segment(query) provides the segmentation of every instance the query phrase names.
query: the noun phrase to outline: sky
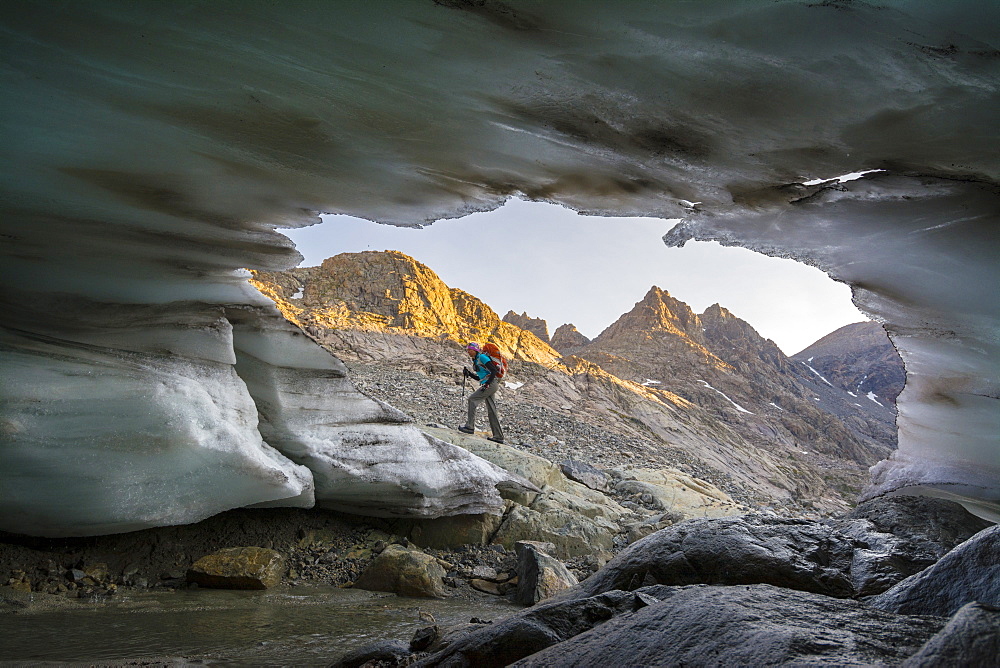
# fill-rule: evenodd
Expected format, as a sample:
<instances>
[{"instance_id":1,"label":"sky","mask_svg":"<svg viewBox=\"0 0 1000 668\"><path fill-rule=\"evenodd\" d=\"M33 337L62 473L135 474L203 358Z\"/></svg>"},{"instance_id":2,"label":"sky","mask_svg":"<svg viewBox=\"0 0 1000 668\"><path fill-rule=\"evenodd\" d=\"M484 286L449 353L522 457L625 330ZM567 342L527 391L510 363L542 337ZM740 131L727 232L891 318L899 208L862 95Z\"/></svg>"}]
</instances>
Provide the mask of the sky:
<instances>
[{"instance_id":1,"label":"sky","mask_svg":"<svg viewBox=\"0 0 1000 668\"><path fill-rule=\"evenodd\" d=\"M281 231L292 239L305 258L301 266L316 266L328 257L344 252L399 250L433 269L448 286L462 289L485 302L502 317L509 310L546 320L551 334L560 324L573 323L586 337L593 338L644 297L654 284L700 313L716 302L753 326L763 336L771 339L788 355L794 354L839 327L866 319L851 303L850 289L819 270L788 259L772 258L742 248L724 247L715 242L689 242L682 248L666 248L661 238L677 221L649 218L612 218L581 215L557 205L512 199L497 210L434 223L422 229L382 225L345 215L326 215L319 226Z\"/></svg>"}]
</instances>

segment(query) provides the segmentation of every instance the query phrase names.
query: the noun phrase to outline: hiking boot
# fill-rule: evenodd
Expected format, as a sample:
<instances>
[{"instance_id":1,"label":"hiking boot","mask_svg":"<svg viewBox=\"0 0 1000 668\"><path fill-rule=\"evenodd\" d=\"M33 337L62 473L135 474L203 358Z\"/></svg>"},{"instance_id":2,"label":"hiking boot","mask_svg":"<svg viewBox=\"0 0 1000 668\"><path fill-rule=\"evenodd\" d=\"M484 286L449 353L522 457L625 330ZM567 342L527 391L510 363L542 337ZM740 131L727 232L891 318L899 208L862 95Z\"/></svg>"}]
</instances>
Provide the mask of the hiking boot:
<instances>
[{"instance_id":1,"label":"hiking boot","mask_svg":"<svg viewBox=\"0 0 1000 668\"><path fill-rule=\"evenodd\" d=\"M502 438L492 437L492 436L487 438L487 440L500 444L504 444L504 439Z\"/></svg>"},{"instance_id":2,"label":"hiking boot","mask_svg":"<svg viewBox=\"0 0 1000 668\"><path fill-rule=\"evenodd\" d=\"M464 426L459 426L458 431L468 434L474 434L476 430L468 428Z\"/></svg>"}]
</instances>

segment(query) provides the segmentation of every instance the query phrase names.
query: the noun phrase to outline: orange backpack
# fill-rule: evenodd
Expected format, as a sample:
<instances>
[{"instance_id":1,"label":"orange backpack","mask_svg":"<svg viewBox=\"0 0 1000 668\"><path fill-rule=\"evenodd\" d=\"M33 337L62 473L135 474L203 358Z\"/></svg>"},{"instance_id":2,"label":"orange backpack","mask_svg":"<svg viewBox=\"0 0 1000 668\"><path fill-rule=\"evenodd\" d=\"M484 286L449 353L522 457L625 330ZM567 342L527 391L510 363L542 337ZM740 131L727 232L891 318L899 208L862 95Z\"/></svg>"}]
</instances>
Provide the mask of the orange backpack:
<instances>
[{"instance_id":1,"label":"orange backpack","mask_svg":"<svg viewBox=\"0 0 1000 668\"><path fill-rule=\"evenodd\" d=\"M508 362L501 353L497 345L491 342L483 344L482 352L490 357L497 367L499 371L497 375L498 378L503 378L507 372Z\"/></svg>"}]
</instances>

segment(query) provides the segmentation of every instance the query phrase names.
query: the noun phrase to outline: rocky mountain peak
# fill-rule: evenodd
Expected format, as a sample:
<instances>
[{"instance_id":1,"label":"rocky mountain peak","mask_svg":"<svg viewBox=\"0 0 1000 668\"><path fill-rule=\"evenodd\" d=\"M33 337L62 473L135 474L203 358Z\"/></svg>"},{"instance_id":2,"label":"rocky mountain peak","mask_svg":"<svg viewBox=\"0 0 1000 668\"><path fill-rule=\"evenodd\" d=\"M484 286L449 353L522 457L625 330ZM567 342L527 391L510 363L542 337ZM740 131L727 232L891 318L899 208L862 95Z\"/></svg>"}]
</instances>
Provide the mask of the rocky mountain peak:
<instances>
[{"instance_id":1,"label":"rocky mountain peak","mask_svg":"<svg viewBox=\"0 0 1000 668\"><path fill-rule=\"evenodd\" d=\"M576 327L571 323L561 325L556 329L551 338L551 345L560 353L564 355L572 355L591 342L590 339L578 331Z\"/></svg>"},{"instance_id":2,"label":"rocky mountain peak","mask_svg":"<svg viewBox=\"0 0 1000 668\"><path fill-rule=\"evenodd\" d=\"M416 339L463 344L468 341L493 341L509 358L527 360L545 365L554 363L561 355L533 333L504 321L485 303L464 291L448 287L432 269L399 251L365 251L357 253L344 253L327 259L319 267L301 268L284 273L258 274L258 287L275 300L284 315L321 341L333 344L335 339L346 348L357 347L349 338L362 331L369 340L369 351L365 353L376 358L382 353L372 343L371 333L378 333L384 353L398 355L401 349L410 349L415 360L420 358ZM404 337L408 343L390 341L388 337Z\"/></svg>"},{"instance_id":3,"label":"rocky mountain peak","mask_svg":"<svg viewBox=\"0 0 1000 668\"><path fill-rule=\"evenodd\" d=\"M643 298L628 312L623 315L603 332L595 340L614 338L629 332L667 332L688 337L699 342L701 325L699 317L683 302L674 298L666 291L653 285Z\"/></svg>"},{"instance_id":4,"label":"rocky mountain peak","mask_svg":"<svg viewBox=\"0 0 1000 668\"><path fill-rule=\"evenodd\" d=\"M507 314L503 317L503 321L514 325L522 329L532 332L540 339L546 342L550 342L550 337L547 323L544 319L531 317L525 312L518 314L510 309Z\"/></svg>"}]
</instances>

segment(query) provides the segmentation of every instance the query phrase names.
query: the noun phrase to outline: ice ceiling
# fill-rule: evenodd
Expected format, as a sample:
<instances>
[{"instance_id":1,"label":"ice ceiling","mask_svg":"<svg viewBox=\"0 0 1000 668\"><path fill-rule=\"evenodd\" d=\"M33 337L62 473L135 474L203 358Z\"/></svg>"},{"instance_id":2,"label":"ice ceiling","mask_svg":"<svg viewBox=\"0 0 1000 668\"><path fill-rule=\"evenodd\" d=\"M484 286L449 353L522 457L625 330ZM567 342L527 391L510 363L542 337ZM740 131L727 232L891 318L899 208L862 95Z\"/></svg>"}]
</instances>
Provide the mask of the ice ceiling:
<instances>
[{"instance_id":1,"label":"ice ceiling","mask_svg":"<svg viewBox=\"0 0 1000 668\"><path fill-rule=\"evenodd\" d=\"M312 224L318 212L345 213L393 224L414 224L495 207L512 195L560 203L586 213L686 218L665 240L714 239L809 262L852 286L858 306L885 324L906 362L909 383L899 401L900 450L874 469L870 495L907 490L959 499L986 517L1000 518L999 338L1000 4L974 1L509 2L445 0L356 2L4 2L0 8L2 111L0 454L2 529L44 535L82 535L193 521L231 507L256 504L320 505L375 514L441 515L497 509L496 484L513 484L499 470L420 434L391 409L355 393L339 362L319 353L247 285L241 267L276 269L295 265L299 255L274 228ZM855 182L801 185L814 179L880 169Z\"/></svg>"}]
</instances>

